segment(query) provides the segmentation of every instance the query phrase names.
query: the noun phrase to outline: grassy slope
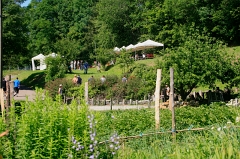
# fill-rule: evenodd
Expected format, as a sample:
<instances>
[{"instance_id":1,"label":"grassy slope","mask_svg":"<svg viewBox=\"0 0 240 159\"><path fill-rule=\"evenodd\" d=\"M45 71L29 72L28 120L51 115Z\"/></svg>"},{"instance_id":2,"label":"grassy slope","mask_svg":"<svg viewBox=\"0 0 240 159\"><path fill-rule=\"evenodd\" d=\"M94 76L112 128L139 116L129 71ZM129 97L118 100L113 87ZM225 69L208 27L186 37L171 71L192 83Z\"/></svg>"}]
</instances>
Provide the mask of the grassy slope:
<instances>
[{"instance_id":1,"label":"grassy slope","mask_svg":"<svg viewBox=\"0 0 240 159\"><path fill-rule=\"evenodd\" d=\"M12 70L10 71L4 71L3 74L5 76L10 74L16 76L18 76L21 81L21 83L27 86L34 88L36 87L43 88L45 83L44 82L44 72L46 71L38 71L40 70L32 71L20 71ZM88 70L88 74L83 74L83 70L72 70L74 71L70 74L66 74L66 78L71 79L73 78L74 74L79 74L83 80L83 82L86 82L90 76L94 75L94 78L99 78L103 75L110 75L114 74L120 76L121 76L122 72L122 70L119 65L115 65L114 67L107 69L107 71L102 71L101 73L97 72L97 69L95 68L91 68ZM154 66L155 62L157 59L161 59L161 57L156 57L155 59L151 59L141 60L134 62L137 64L143 63L147 65L148 66ZM236 47L229 47L227 51L232 54L233 53L235 53L237 57L240 57L240 46ZM201 90L204 91L208 89L207 86L201 86L196 89L193 91L197 91ZM220 83L221 82L217 82L217 86L223 89L225 85Z\"/></svg>"}]
</instances>

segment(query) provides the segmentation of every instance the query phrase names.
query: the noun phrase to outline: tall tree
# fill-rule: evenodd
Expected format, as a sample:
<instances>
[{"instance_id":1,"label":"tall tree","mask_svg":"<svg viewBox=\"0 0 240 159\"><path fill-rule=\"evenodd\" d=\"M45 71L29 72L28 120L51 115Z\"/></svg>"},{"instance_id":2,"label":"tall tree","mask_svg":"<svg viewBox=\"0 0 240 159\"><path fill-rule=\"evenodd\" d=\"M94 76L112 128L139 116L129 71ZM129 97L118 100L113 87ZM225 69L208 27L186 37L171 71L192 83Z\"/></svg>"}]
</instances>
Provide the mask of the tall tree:
<instances>
[{"instance_id":1,"label":"tall tree","mask_svg":"<svg viewBox=\"0 0 240 159\"><path fill-rule=\"evenodd\" d=\"M78 52L73 56L76 58L89 58L89 53L93 51L92 39L93 35L91 19L92 17L92 9L94 5L94 1L72 0L74 1L62 0L33 0L30 5L30 11L31 15L30 19L30 35L31 41L29 45L30 49L36 54L40 53L47 54L51 52L55 51L55 43L63 39L67 39L74 42L78 44Z\"/></svg>"},{"instance_id":2,"label":"tall tree","mask_svg":"<svg viewBox=\"0 0 240 159\"><path fill-rule=\"evenodd\" d=\"M28 40L27 31L27 27L26 20L25 11L19 4L19 3L14 0L4 0L2 1L3 7L2 11L3 17L3 67L11 66L24 65L26 61L27 63L29 57L27 47Z\"/></svg>"}]
</instances>

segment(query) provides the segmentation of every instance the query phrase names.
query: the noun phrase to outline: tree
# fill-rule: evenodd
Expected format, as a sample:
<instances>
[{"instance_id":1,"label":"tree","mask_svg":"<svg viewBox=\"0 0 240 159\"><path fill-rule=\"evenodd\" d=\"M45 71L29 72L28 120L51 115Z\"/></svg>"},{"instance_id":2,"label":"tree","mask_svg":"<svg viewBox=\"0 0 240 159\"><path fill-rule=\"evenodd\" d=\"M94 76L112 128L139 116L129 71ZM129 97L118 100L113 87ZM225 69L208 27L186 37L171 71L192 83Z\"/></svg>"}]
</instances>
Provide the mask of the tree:
<instances>
[{"instance_id":1,"label":"tree","mask_svg":"<svg viewBox=\"0 0 240 159\"><path fill-rule=\"evenodd\" d=\"M180 95L183 101L188 96L191 92L191 91L199 85L204 84L208 85L211 87L213 87L217 79L221 80L226 69L224 68L230 65L222 65L223 62L228 63L225 59L226 52L222 52L223 45L219 42L214 40L214 39L204 35L200 35L198 31L194 30L193 32L187 31L182 31L182 36L185 40L180 47L171 50L169 49L166 50L166 54L163 58L161 62L159 63L158 68L163 68L163 83L169 83L169 69L171 66L174 70L174 86L176 93Z\"/></svg>"},{"instance_id":2,"label":"tree","mask_svg":"<svg viewBox=\"0 0 240 159\"><path fill-rule=\"evenodd\" d=\"M77 41L75 40L71 40L67 38L63 38L65 39L58 40L55 44L55 49L60 56L65 60L61 61L63 62L65 66L69 66L71 61L76 60L76 57L79 52L79 46Z\"/></svg>"},{"instance_id":3,"label":"tree","mask_svg":"<svg viewBox=\"0 0 240 159\"><path fill-rule=\"evenodd\" d=\"M4 0L2 1L3 7L2 13L3 15L3 41L3 60L4 66L2 67L11 66L23 65L27 62L29 62L29 57L32 57L29 54L27 47L28 40L27 31L27 25L26 21L25 10L17 3L13 0Z\"/></svg>"},{"instance_id":4,"label":"tree","mask_svg":"<svg viewBox=\"0 0 240 159\"><path fill-rule=\"evenodd\" d=\"M100 48L99 47L96 51L96 55L95 57L97 61L101 63L101 65L103 68L104 71L105 69L106 64L112 60L115 56L115 54L112 50Z\"/></svg>"}]
</instances>

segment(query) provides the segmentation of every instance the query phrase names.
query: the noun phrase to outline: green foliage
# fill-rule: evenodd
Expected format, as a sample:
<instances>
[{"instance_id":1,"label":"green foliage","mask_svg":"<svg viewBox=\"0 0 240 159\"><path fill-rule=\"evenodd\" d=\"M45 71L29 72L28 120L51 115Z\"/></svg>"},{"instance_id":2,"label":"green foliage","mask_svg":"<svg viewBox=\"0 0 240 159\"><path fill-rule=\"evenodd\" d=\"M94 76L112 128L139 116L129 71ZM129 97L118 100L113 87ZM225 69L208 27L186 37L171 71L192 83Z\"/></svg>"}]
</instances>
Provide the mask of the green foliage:
<instances>
[{"instance_id":1,"label":"green foliage","mask_svg":"<svg viewBox=\"0 0 240 159\"><path fill-rule=\"evenodd\" d=\"M232 73L228 75L228 79L236 76L232 70L231 61L226 57L226 53L224 49L218 49L224 47L221 42L216 41L212 38L199 34L198 30L190 29L188 33L186 31L182 31L182 36L185 40L180 47L170 50L166 48L166 55L162 59L161 63L157 67L163 69L163 83L169 83L169 70L171 66L174 70L174 86L176 93L180 95L183 100L185 100L192 90L194 88L198 85L204 84L210 86L208 87L213 87L217 79L222 80L222 82L226 82L224 74Z\"/></svg>"},{"instance_id":2,"label":"green foliage","mask_svg":"<svg viewBox=\"0 0 240 159\"><path fill-rule=\"evenodd\" d=\"M68 158L70 153L73 158L89 158L92 153L88 150L92 142L89 132L96 129L96 137L97 141L96 150L99 150L99 156L109 156L108 143L100 144L100 142L108 140L115 131L122 137L127 136L136 136L127 139L128 141L123 144L114 158L173 158L219 158L219 156L238 158L239 153L239 132L236 126L240 125L234 120L240 113L239 107L230 107L217 103L208 106L176 108L176 124L177 130L185 129L190 131L180 132L176 134L176 142L173 142L172 134L166 132L171 130L171 112L167 109L161 110L161 120L159 129L155 130L154 113L154 109L103 111L89 111L87 106L80 97L80 106L75 100L69 105L63 104L59 95L54 103L47 93L41 91L34 102L22 102L20 112L15 113L17 107L11 107L7 124L1 115L0 120L0 132L4 132L7 128L10 132L7 136L0 138L0 152L4 158ZM73 148L73 137L84 147L81 151ZM207 130L191 131L194 128L199 128L201 127ZM161 131L164 134L154 134ZM83 92L78 93L83 95Z\"/></svg>"},{"instance_id":3,"label":"green foliage","mask_svg":"<svg viewBox=\"0 0 240 159\"><path fill-rule=\"evenodd\" d=\"M61 61L65 66L69 66L70 62L77 59L77 56L79 52L79 45L77 41L76 40L72 40L65 38L67 39L63 39L59 40L55 43L55 49L62 57L62 61Z\"/></svg>"},{"instance_id":4,"label":"green foliage","mask_svg":"<svg viewBox=\"0 0 240 159\"><path fill-rule=\"evenodd\" d=\"M115 75L110 75L106 76L106 82L102 83L100 79L96 79L90 82L89 85L89 97L92 98L108 99L112 98L117 99L142 99L149 94L153 93L151 88L150 84L142 79L134 76L129 76L126 83L122 82L122 78L120 78Z\"/></svg>"},{"instance_id":5,"label":"green foliage","mask_svg":"<svg viewBox=\"0 0 240 159\"><path fill-rule=\"evenodd\" d=\"M67 66L65 64L64 66L63 59L59 56L55 56L57 57L47 57L45 60L46 65L47 65L45 81L47 82L52 81L58 78L62 78L65 77L66 70Z\"/></svg>"},{"instance_id":6,"label":"green foliage","mask_svg":"<svg viewBox=\"0 0 240 159\"><path fill-rule=\"evenodd\" d=\"M99 48L97 50L96 48L96 53L95 58L99 63L100 61L102 68L103 66L103 70L105 70L105 68L106 64L112 60L113 58L114 60L115 54L112 50Z\"/></svg>"},{"instance_id":7,"label":"green foliage","mask_svg":"<svg viewBox=\"0 0 240 159\"><path fill-rule=\"evenodd\" d=\"M64 105L60 100L56 100L60 102L55 102L50 99L47 94L44 95L45 99L42 99L42 95L43 91L40 91L34 103L28 102L22 103L22 108L23 108L19 117L14 115L14 107L11 107L11 112L9 116L9 121L8 126L1 124L0 132L5 129L9 129L10 131L9 135L5 138L1 138L0 142L2 147L4 147L3 158L14 158L67 158L72 150L72 143L71 139L73 135L81 144L86 145L86 152L88 148L89 137L85 135L89 128L87 114L88 116L88 109L86 105L82 103L79 108L75 100L71 105ZM80 156L85 155L84 151L82 152L73 152L73 155L77 158L81 158ZM1 116L1 122L4 120ZM17 149L13 150L15 146Z\"/></svg>"},{"instance_id":8,"label":"green foliage","mask_svg":"<svg viewBox=\"0 0 240 159\"><path fill-rule=\"evenodd\" d=\"M58 78L60 79L55 79L54 81L50 81L45 84L45 88L49 93L50 96L54 98L54 96L55 98L57 94L58 96L58 89L60 84L62 84L62 87L64 95L72 95L75 91L72 90L74 86L73 82L71 80L63 78Z\"/></svg>"},{"instance_id":9,"label":"green foliage","mask_svg":"<svg viewBox=\"0 0 240 159\"><path fill-rule=\"evenodd\" d=\"M125 51L127 50L122 50L117 56L117 64L119 64L122 70L123 75L125 72L126 74L126 72L130 67L133 63L134 62L134 58L132 58L132 53L130 52Z\"/></svg>"},{"instance_id":10,"label":"green foliage","mask_svg":"<svg viewBox=\"0 0 240 159\"><path fill-rule=\"evenodd\" d=\"M26 17L25 18L26 13L22 7L18 4L17 4L15 0L3 0L2 3L2 49L4 53L3 55L2 53L2 60L4 63L3 67L8 68L8 67L25 66L26 64L30 64L30 60L31 56L29 53L27 48L28 40L27 32L28 32L27 26Z\"/></svg>"}]
</instances>

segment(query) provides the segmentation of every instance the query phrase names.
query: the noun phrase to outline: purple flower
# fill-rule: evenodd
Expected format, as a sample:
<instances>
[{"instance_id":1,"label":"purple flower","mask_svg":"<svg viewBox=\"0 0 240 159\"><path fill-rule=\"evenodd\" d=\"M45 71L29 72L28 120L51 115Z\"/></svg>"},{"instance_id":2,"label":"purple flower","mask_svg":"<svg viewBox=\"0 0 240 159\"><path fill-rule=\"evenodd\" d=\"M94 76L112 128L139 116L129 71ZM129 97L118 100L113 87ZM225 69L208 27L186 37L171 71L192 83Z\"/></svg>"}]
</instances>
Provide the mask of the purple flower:
<instances>
[{"instance_id":1,"label":"purple flower","mask_svg":"<svg viewBox=\"0 0 240 159\"><path fill-rule=\"evenodd\" d=\"M94 159L94 154L89 157L90 159Z\"/></svg>"}]
</instances>

